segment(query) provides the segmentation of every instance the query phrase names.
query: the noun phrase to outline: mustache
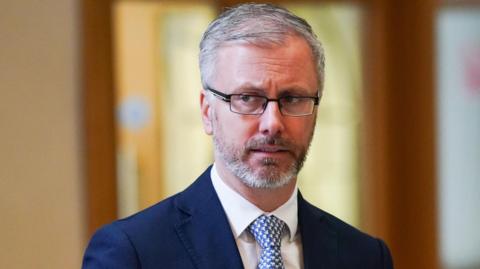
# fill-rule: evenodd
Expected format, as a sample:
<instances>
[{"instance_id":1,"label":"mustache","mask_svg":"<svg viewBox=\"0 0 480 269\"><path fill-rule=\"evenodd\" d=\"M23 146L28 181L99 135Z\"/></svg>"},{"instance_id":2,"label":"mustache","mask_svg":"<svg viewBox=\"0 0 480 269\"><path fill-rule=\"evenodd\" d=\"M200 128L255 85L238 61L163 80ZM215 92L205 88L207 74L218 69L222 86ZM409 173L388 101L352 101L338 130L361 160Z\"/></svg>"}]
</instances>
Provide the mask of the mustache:
<instances>
[{"instance_id":1,"label":"mustache","mask_svg":"<svg viewBox=\"0 0 480 269\"><path fill-rule=\"evenodd\" d=\"M245 148L246 150L250 150L258 148L267 145L271 146L273 145L290 150L294 149L295 145L287 139L279 137L262 137L258 138L254 138L250 140L246 143Z\"/></svg>"}]
</instances>

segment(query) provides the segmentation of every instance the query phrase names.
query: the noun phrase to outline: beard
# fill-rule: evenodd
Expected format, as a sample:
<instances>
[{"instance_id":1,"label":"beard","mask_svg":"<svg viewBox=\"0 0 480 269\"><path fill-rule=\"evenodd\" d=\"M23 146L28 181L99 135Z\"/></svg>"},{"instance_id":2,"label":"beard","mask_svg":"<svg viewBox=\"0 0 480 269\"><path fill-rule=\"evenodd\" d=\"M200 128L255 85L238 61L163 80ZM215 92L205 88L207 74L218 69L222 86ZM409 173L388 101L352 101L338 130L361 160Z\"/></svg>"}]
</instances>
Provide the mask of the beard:
<instances>
[{"instance_id":1,"label":"beard","mask_svg":"<svg viewBox=\"0 0 480 269\"><path fill-rule=\"evenodd\" d=\"M291 141L280 136L264 136L256 138L254 137L250 139L242 146L237 146L232 143L228 143L223 134L219 129L219 125L215 121L214 126L213 139L216 157L222 159L229 170L246 185L252 188L263 189L272 189L281 187L286 185L296 178L304 163L313 134L313 128L309 138L308 144L304 146L296 144ZM249 163L250 155L257 149L267 145L270 146L275 145L288 153L287 161L283 155L281 159L269 157L263 157L258 160L250 160L256 162L255 165Z\"/></svg>"}]
</instances>

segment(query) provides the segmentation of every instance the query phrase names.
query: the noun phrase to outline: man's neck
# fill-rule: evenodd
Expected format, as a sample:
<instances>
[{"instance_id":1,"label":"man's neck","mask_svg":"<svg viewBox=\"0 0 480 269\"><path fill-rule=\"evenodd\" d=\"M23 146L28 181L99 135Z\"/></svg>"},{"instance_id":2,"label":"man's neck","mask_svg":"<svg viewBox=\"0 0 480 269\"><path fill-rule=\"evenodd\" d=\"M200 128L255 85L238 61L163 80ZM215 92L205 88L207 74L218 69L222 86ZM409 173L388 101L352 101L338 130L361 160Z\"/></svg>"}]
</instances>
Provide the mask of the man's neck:
<instances>
[{"instance_id":1,"label":"man's neck","mask_svg":"<svg viewBox=\"0 0 480 269\"><path fill-rule=\"evenodd\" d=\"M288 201L295 189L296 183L296 178L292 179L289 183L281 187L273 188L255 188L248 186L230 172L231 171L221 163L216 163L216 169L222 181L246 199L265 212L271 212L273 211Z\"/></svg>"}]
</instances>

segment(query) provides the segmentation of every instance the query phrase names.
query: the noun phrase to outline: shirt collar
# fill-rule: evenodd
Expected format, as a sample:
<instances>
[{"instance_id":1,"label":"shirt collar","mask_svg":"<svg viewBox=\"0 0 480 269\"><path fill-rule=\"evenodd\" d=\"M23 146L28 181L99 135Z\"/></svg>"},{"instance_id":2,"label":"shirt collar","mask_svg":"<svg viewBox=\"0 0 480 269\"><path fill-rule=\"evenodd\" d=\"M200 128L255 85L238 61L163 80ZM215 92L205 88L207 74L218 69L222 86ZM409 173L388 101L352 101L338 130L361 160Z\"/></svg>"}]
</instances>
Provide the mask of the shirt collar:
<instances>
[{"instance_id":1,"label":"shirt collar","mask_svg":"<svg viewBox=\"0 0 480 269\"><path fill-rule=\"evenodd\" d=\"M263 214L268 215L274 215L286 223L290 232L289 240L293 241L297 233L298 219L298 204L297 195L298 191L296 186L290 198L285 203L275 210L271 212L264 212L227 185L219 176L215 164L214 164L211 170L211 175L212 183L226 214L235 237L238 238L248 227L254 220Z\"/></svg>"}]
</instances>

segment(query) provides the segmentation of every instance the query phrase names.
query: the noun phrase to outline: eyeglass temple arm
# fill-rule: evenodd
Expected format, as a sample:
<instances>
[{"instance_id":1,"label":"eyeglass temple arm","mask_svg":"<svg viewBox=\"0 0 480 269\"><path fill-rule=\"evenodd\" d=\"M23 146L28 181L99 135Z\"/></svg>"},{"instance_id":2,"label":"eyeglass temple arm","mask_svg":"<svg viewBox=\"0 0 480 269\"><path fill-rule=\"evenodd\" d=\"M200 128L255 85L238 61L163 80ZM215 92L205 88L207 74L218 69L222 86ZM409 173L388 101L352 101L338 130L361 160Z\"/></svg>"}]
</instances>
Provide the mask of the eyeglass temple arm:
<instances>
[{"instance_id":1,"label":"eyeglass temple arm","mask_svg":"<svg viewBox=\"0 0 480 269\"><path fill-rule=\"evenodd\" d=\"M231 100L230 101L231 96L224 94L211 88L207 86L206 88L205 86L205 90L209 91L216 96L222 99L223 101L230 102Z\"/></svg>"}]
</instances>

